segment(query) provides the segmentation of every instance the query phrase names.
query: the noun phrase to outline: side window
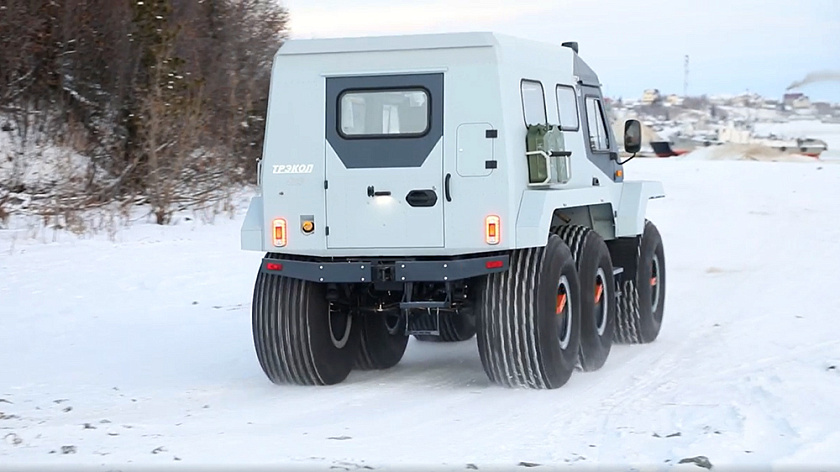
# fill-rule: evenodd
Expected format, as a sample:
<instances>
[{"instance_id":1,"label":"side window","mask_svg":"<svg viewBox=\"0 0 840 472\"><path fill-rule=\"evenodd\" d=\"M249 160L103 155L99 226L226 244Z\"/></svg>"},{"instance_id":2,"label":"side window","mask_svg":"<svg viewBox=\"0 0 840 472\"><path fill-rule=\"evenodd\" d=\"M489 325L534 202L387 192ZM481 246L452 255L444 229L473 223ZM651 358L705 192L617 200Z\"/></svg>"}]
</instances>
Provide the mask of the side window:
<instances>
[{"instance_id":1,"label":"side window","mask_svg":"<svg viewBox=\"0 0 840 472\"><path fill-rule=\"evenodd\" d=\"M571 87L567 86L558 85L556 89L558 111L558 115L560 122L561 130L568 131L575 131L579 129L579 114L575 90Z\"/></svg>"},{"instance_id":2,"label":"side window","mask_svg":"<svg viewBox=\"0 0 840 472\"><path fill-rule=\"evenodd\" d=\"M521 90L524 116L526 125L539 124L547 124L547 116L546 112L544 90L542 84L537 81L523 80L521 83Z\"/></svg>"},{"instance_id":3,"label":"side window","mask_svg":"<svg viewBox=\"0 0 840 472\"><path fill-rule=\"evenodd\" d=\"M609 151L610 145L606 126L606 119L601 101L597 97L588 96L586 99L586 112L589 131L590 145L593 151Z\"/></svg>"}]
</instances>

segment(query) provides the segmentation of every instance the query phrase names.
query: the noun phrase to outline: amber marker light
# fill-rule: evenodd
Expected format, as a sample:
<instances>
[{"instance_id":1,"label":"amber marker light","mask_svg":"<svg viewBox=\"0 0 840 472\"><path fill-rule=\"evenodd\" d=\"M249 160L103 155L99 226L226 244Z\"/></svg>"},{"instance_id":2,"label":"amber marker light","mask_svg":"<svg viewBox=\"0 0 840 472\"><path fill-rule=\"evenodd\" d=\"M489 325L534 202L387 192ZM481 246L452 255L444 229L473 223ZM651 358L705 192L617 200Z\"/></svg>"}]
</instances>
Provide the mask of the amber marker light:
<instances>
[{"instance_id":1,"label":"amber marker light","mask_svg":"<svg viewBox=\"0 0 840 472\"><path fill-rule=\"evenodd\" d=\"M314 222L310 220L309 220L302 222L301 228L304 233L309 234L310 234L314 231L315 227Z\"/></svg>"},{"instance_id":2,"label":"amber marker light","mask_svg":"<svg viewBox=\"0 0 840 472\"><path fill-rule=\"evenodd\" d=\"M486 217L485 224L485 240L487 244L491 245L495 245L499 244L500 240L500 217L493 215Z\"/></svg>"},{"instance_id":3,"label":"amber marker light","mask_svg":"<svg viewBox=\"0 0 840 472\"><path fill-rule=\"evenodd\" d=\"M275 247L285 247L287 244L287 224L285 219L281 218L273 219L273 243Z\"/></svg>"}]
</instances>

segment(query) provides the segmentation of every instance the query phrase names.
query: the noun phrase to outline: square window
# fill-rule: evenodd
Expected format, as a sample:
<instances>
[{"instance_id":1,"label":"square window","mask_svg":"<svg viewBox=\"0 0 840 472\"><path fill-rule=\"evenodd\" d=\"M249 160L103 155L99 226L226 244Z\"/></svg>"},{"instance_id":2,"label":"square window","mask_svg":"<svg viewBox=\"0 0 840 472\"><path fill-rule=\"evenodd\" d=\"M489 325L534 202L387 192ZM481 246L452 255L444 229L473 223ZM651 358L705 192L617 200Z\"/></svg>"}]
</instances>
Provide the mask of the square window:
<instances>
[{"instance_id":1,"label":"square window","mask_svg":"<svg viewBox=\"0 0 840 472\"><path fill-rule=\"evenodd\" d=\"M428 92L424 89L391 89L384 90L346 91L339 97L339 131L342 136L352 138L389 137L418 137L426 134L429 130L430 101Z\"/></svg>"}]
</instances>

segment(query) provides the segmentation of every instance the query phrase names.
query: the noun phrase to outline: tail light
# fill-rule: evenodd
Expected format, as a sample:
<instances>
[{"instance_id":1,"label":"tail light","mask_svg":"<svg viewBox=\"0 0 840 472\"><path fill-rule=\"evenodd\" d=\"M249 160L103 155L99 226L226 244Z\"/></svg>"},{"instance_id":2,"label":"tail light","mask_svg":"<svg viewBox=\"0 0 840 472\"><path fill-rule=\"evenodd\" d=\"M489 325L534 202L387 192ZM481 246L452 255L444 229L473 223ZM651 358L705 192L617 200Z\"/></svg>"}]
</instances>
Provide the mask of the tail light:
<instances>
[{"instance_id":1,"label":"tail light","mask_svg":"<svg viewBox=\"0 0 840 472\"><path fill-rule=\"evenodd\" d=\"M495 245L499 244L500 240L500 217L493 215L486 217L485 224L485 240L487 244L491 245Z\"/></svg>"},{"instance_id":2,"label":"tail light","mask_svg":"<svg viewBox=\"0 0 840 472\"><path fill-rule=\"evenodd\" d=\"M275 247L285 247L287 244L287 223L285 219L281 218L278 218L273 221L273 243Z\"/></svg>"},{"instance_id":3,"label":"tail light","mask_svg":"<svg viewBox=\"0 0 840 472\"><path fill-rule=\"evenodd\" d=\"M487 261L485 265L487 269L499 269L504 267L504 261L502 260L494 260L490 261Z\"/></svg>"}]
</instances>

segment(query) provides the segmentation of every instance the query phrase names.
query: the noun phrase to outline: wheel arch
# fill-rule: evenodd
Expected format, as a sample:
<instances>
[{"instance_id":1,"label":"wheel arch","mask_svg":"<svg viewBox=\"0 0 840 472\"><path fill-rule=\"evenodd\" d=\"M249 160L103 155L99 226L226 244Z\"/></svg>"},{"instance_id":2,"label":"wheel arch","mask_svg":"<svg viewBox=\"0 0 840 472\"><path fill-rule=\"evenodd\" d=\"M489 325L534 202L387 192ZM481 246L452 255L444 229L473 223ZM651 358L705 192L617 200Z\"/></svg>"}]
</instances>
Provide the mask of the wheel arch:
<instances>
[{"instance_id":1,"label":"wheel arch","mask_svg":"<svg viewBox=\"0 0 840 472\"><path fill-rule=\"evenodd\" d=\"M560 190L526 190L523 194L516 223L516 248L542 247L547 244L549 235L556 229L567 224L584 226L592 229L606 240L615 238L614 201L613 192L607 187L591 187L591 188Z\"/></svg>"}]
</instances>

